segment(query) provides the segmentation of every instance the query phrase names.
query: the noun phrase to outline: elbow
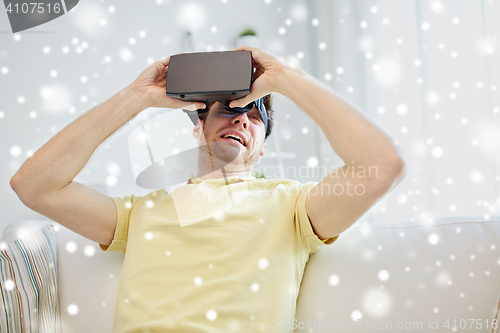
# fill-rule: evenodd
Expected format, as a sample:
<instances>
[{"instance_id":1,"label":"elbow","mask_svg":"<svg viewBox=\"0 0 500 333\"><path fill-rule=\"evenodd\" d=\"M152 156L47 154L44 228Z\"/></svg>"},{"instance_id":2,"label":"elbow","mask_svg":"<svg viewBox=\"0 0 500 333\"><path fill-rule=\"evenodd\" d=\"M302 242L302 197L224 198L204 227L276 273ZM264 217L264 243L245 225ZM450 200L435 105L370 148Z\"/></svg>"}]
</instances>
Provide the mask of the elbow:
<instances>
[{"instance_id":1,"label":"elbow","mask_svg":"<svg viewBox=\"0 0 500 333\"><path fill-rule=\"evenodd\" d=\"M16 173L10 180L10 186L13 191L14 191L17 195L20 187L20 183L19 176L18 177Z\"/></svg>"},{"instance_id":2,"label":"elbow","mask_svg":"<svg viewBox=\"0 0 500 333\"><path fill-rule=\"evenodd\" d=\"M387 187L389 192L390 191L394 188L406 177L407 171L406 165L404 160L400 157L398 156L390 165L390 170L389 176L386 180L386 189Z\"/></svg>"},{"instance_id":3,"label":"elbow","mask_svg":"<svg viewBox=\"0 0 500 333\"><path fill-rule=\"evenodd\" d=\"M403 158L398 156L398 157L393 164L394 174L396 178L401 180L404 179L407 173L406 163L405 162Z\"/></svg>"},{"instance_id":4,"label":"elbow","mask_svg":"<svg viewBox=\"0 0 500 333\"><path fill-rule=\"evenodd\" d=\"M31 207L30 206L29 202L31 202L33 196L29 194L29 191L27 191L27 187L23 182L19 175L15 174L10 180L10 185L12 189L16 194L23 204L27 206L27 207Z\"/></svg>"},{"instance_id":5,"label":"elbow","mask_svg":"<svg viewBox=\"0 0 500 333\"><path fill-rule=\"evenodd\" d=\"M376 175L375 180L373 187L377 189L382 193L388 193L400 183L406 176L407 171L405 161L398 155L391 155L391 157L385 157L383 161L377 165L382 171Z\"/></svg>"},{"instance_id":6,"label":"elbow","mask_svg":"<svg viewBox=\"0 0 500 333\"><path fill-rule=\"evenodd\" d=\"M405 161L401 150L397 149L397 151L394 164L395 164L396 168L397 174L400 179L401 180L405 178L407 172L406 163Z\"/></svg>"},{"instance_id":7,"label":"elbow","mask_svg":"<svg viewBox=\"0 0 500 333\"><path fill-rule=\"evenodd\" d=\"M385 165L387 169L386 173L390 178L402 180L406 176L407 170L405 161L400 150L396 148L396 150L386 155L385 161L386 161Z\"/></svg>"}]
</instances>

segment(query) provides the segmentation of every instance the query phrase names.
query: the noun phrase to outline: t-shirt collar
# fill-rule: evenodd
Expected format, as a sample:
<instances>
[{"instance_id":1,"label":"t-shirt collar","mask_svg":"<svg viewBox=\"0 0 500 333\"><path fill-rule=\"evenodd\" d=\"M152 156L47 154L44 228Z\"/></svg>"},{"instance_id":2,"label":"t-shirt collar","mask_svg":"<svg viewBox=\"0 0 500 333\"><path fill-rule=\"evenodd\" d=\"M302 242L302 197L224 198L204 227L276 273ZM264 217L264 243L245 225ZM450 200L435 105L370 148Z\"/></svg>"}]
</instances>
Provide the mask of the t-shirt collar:
<instances>
[{"instance_id":1,"label":"t-shirt collar","mask_svg":"<svg viewBox=\"0 0 500 333\"><path fill-rule=\"evenodd\" d=\"M192 174L191 175L186 184L191 184L189 183L190 179L193 184L199 184L204 181L212 182L217 183L227 183L229 184L242 181L246 181L255 180L256 178L257 177L247 176L231 176L223 178L209 179L204 179L206 180L197 177Z\"/></svg>"}]
</instances>

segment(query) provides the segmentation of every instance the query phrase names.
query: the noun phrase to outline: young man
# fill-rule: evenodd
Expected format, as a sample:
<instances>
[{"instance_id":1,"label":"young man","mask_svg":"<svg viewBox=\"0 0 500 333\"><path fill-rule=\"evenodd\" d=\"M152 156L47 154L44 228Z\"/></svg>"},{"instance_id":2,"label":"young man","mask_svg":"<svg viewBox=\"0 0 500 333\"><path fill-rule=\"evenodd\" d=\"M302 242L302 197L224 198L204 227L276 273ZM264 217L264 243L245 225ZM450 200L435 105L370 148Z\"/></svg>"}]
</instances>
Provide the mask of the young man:
<instances>
[{"instance_id":1,"label":"young man","mask_svg":"<svg viewBox=\"0 0 500 333\"><path fill-rule=\"evenodd\" d=\"M66 127L26 161L11 180L11 185L24 204L87 238L97 241L103 251L121 251L126 254L117 297L114 332L291 332L298 292L304 269L310 255L326 244L330 244L402 180L405 174L404 162L388 136L357 110L305 72L262 50L250 47L236 48L251 52L256 71L251 93L240 100L232 101L229 107L242 107L257 100L249 112L234 113L217 102L209 105L192 132L200 145L198 174L170 193L160 189L145 196L109 197L73 180L99 145L130 119L148 107L186 108L190 104L165 95L165 80L170 57L155 63L139 75L135 81L108 101L96 107ZM334 151L347 163L317 183L302 184L288 179L256 179L250 176L254 165L265 153L266 125L261 98L274 92L284 94L311 116L324 132ZM375 169L375 176L360 172ZM205 109L199 102L194 108Z\"/></svg>"}]
</instances>

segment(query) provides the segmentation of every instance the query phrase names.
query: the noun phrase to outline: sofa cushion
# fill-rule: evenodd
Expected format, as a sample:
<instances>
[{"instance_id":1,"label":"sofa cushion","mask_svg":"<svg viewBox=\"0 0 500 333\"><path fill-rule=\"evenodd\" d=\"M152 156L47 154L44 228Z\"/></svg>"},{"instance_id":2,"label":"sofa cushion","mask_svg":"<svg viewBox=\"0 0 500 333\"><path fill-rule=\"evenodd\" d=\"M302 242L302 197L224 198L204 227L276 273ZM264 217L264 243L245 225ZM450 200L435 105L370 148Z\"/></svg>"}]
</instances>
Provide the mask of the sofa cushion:
<instances>
[{"instance_id":1,"label":"sofa cushion","mask_svg":"<svg viewBox=\"0 0 500 333\"><path fill-rule=\"evenodd\" d=\"M482 330L476 329L480 325L475 322L471 331L491 332L493 320L497 314L500 290L500 216L485 218L478 216L468 217L450 217L386 225L356 224L344 232L334 245L323 249L310 258L303 279L297 305L296 332L307 331L298 328L318 323L313 332L331 332L335 325L344 325L343 331L374 332L376 324L391 322L395 330L398 322L407 323L421 322L424 329L405 329L411 331L450 332L455 325L460 331L469 331L472 319L482 324ZM359 318L364 320L364 326L349 326ZM370 329L368 322L375 326ZM379 331L389 330L380 327ZM487 320L489 329L485 329ZM433 325L429 331L429 322Z\"/></svg>"},{"instance_id":2,"label":"sofa cushion","mask_svg":"<svg viewBox=\"0 0 500 333\"><path fill-rule=\"evenodd\" d=\"M17 238L21 235L29 234L46 225L54 225L57 247L57 272L60 315L60 324L62 332L67 333L112 332L114 312L119 279L124 257L122 253L105 253L99 250L98 244L81 236L76 233L53 221L41 220L21 220L9 224L4 230L0 244L4 244Z\"/></svg>"},{"instance_id":3,"label":"sofa cushion","mask_svg":"<svg viewBox=\"0 0 500 333\"><path fill-rule=\"evenodd\" d=\"M57 233L59 264L59 295L61 307L61 326L64 333L112 332L117 292L124 256L121 252L107 253L100 250L97 243L83 237L61 225Z\"/></svg>"},{"instance_id":4,"label":"sofa cushion","mask_svg":"<svg viewBox=\"0 0 500 333\"><path fill-rule=\"evenodd\" d=\"M58 291L57 278L57 254L55 234L52 225L46 225L40 229L30 232L25 229L16 235L20 237L10 242L2 242L0 253L0 332L60 332Z\"/></svg>"}]
</instances>

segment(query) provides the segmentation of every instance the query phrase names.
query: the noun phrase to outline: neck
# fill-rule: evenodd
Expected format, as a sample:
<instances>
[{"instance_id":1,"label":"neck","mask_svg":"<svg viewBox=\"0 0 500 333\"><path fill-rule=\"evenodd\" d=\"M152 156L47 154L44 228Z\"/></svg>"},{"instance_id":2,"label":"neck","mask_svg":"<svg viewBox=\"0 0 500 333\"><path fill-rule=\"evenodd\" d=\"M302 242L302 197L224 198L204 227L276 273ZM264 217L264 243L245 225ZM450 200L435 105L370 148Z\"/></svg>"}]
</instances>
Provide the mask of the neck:
<instances>
[{"instance_id":1,"label":"neck","mask_svg":"<svg viewBox=\"0 0 500 333\"><path fill-rule=\"evenodd\" d=\"M240 153L233 161L228 162L220 159L212 153L210 149L199 149L198 160L198 168L197 177L201 179L210 179L225 178L233 176L246 177L250 177L253 170L253 165L246 166Z\"/></svg>"},{"instance_id":2,"label":"neck","mask_svg":"<svg viewBox=\"0 0 500 333\"><path fill-rule=\"evenodd\" d=\"M207 173L203 171L200 172L200 164L198 170L198 175L197 177L201 179L211 179L226 178L234 176L245 177L250 177L251 175L251 169L250 172L242 171L228 170L227 171L225 167L221 169L216 170L210 173Z\"/></svg>"}]
</instances>

